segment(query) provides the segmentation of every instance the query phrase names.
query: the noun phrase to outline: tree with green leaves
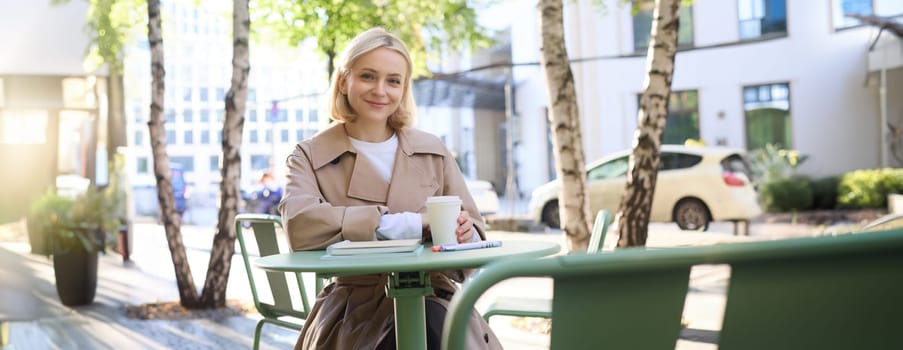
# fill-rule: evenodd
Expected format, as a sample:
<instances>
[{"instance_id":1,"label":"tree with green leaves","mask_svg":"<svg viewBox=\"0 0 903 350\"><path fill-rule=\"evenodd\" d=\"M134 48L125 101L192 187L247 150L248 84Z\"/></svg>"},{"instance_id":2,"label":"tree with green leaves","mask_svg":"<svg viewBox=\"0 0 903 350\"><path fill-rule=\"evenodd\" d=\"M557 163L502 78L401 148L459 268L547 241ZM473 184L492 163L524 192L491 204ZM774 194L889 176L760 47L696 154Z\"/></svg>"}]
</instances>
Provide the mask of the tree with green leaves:
<instances>
[{"instance_id":1,"label":"tree with green leaves","mask_svg":"<svg viewBox=\"0 0 903 350\"><path fill-rule=\"evenodd\" d=\"M618 247L644 246L648 235L648 226L660 159L659 153L668 112L668 104L673 76L679 24L679 8L681 0L655 0L655 5L649 47L647 53L647 74L644 83L644 90L640 98L640 107L632 152L629 158L627 184L618 212L615 216L616 225L615 230L619 235Z\"/></svg>"},{"instance_id":2,"label":"tree with green leaves","mask_svg":"<svg viewBox=\"0 0 903 350\"><path fill-rule=\"evenodd\" d=\"M476 9L466 0L399 0L395 1L379 0L336 1L330 0L255 0L253 17L260 35L285 39L291 47L310 39L316 41L318 51L325 56L330 79L334 69L334 58L343 49L343 45L359 33L374 27L383 27L395 34L407 44L414 62L415 75L427 74L426 62L442 54L467 47L475 48L488 46L491 42L484 29L476 23Z\"/></svg>"}]
</instances>

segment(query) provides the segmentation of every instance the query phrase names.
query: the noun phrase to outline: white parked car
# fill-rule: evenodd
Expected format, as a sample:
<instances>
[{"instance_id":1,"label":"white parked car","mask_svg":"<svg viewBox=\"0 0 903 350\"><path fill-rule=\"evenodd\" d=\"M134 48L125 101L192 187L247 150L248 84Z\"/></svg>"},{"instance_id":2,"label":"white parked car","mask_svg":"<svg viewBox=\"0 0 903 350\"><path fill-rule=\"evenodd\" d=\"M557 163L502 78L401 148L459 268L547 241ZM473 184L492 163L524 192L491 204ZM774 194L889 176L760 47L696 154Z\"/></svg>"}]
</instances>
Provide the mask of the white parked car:
<instances>
[{"instance_id":1,"label":"white parked car","mask_svg":"<svg viewBox=\"0 0 903 350\"><path fill-rule=\"evenodd\" d=\"M757 193L750 180L752 176L742 150L714 147L693 147L673 145L663 145L660 154L661 159L652 206L650 221L665 222L676 222L682 230L706 230L711 221L739 221L748 220L762 213ZM623 150L587 165L588 187L591 214L603 208L614 214L618 209L626 184L630 150ZM533 191L528 208L530 217L556 229L560 226L558 197L560 190L560 182L555 180L538 187Z\"/></svg>"},{"instance_id":2,"label":"white parked car","mask_svg":"<svg viewBox=\"0 0 903 350\"><path fill-rule=\"evenodd\" d=\"M479 211L483 216L498 213L499 205L499 199L494 187L490 182L483 180L466 180L466 184L471 195L472 196Z\"/></svg>"}]
</instances>

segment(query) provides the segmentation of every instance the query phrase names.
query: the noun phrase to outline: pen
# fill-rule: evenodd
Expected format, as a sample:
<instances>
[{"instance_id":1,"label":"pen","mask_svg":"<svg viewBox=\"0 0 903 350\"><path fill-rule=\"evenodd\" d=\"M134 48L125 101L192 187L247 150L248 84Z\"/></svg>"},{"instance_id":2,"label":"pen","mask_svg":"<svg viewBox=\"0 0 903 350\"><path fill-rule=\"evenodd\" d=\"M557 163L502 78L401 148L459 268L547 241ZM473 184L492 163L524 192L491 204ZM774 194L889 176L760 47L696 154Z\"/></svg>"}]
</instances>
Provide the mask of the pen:
<instances>
[{"instance_id":1,"label":"pen","mask_svg":"<svg viewBox=\"0 0 903 350\"><path fill-rule=\"evenodd\" d=\"M456 251L476 249L496 247L500 247L503 243L500 241L482 241L480 242L465 243L453 244L445 244L438 246L432 247L432 251L436 252L445 251Z\"/></svg>"}]
</instances>

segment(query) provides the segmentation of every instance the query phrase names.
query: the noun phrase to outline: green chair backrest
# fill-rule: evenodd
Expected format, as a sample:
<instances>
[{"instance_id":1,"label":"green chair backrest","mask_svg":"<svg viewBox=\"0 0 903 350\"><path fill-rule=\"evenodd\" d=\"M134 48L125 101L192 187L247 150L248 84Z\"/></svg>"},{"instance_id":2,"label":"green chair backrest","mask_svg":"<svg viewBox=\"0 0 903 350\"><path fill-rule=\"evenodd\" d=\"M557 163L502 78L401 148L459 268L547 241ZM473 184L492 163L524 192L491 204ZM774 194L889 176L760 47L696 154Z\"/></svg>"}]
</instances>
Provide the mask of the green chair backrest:
<instances>
[{"instance_id":1,"label":"green chair backrest","mask_svg":"<svg viewBox=\"0 0 903 350\"><path fill-rule=\"evenodd\" d=\"M305 288L300 273L290 274L279 272L266 272L266 279L273 296L273 304L261 302L258 289L250 263L248 250L244 236L250 232L244 228L242 223L248 223L254 236L260 257L267 256L280 253L276 233L277 226L282 229L282 222L280 216L261 214L240 214L235 217L236 233L240 245L242 258L246 269L255 306L261 315L268 318L277 318L283 316L290 316L302 319L306 318L310 309ZM301 295L302 309L297 309L293 305L289 288L287 275L294 275Z\"/></svg>"},{"instance_id":2,"label":"green chair backrest","mask_svg":"<svg viewBox=\"0 0 903 350\"><path fill-rule=\"evenodd\" d=\"M473 305L482 293L498 282L513 277L551 277L555 281L550 345L552 349L623 349L674 348L681 329L680 321L687 292L691 267L700 264L728 264L731 269L725 312L718 349L841 349L860 348L903 349L903 333L898 331L903 311L903 229L889 231L660 250L623 249L607 254L580 254L533 260L528 264L516 259L491 264L465 283L461 291L455 294L446 317L443 341L443 349L465 349L467 324Z\"/></svg>"},{"instance_id":3,"label":"green chair backrest","mask_svg":"<svg viewBox=\"0 0 903 350\"><path fill-rule=\"evenodd\" d=\"M605 239L611 220L611 213L605 210L599 210L596 216L593 226L590 238L590 241L587 248L587 253L592 254L602 252Z\"/></svg>"}]
</instances>

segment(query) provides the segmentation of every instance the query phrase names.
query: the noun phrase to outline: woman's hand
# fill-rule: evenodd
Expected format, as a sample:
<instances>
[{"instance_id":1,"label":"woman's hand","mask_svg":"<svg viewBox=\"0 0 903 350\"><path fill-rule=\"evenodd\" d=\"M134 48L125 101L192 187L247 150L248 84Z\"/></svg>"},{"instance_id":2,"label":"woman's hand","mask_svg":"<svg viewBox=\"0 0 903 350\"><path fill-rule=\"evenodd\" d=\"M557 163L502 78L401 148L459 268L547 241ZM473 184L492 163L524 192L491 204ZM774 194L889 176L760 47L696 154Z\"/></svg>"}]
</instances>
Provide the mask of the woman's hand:
<instances>
[{"instance_id":1,"label":"woman's hand","mask_svg":"<svg viewBox=\"0 0 903 350\"><path fill-rule=\"evenodd\" d=\"M457 243L465 243L473 241L473 222L470 217L468 212L462 210L459 215L457 219L458 226L455 231L457 238Z\"/></svg>"}]
</instances>

